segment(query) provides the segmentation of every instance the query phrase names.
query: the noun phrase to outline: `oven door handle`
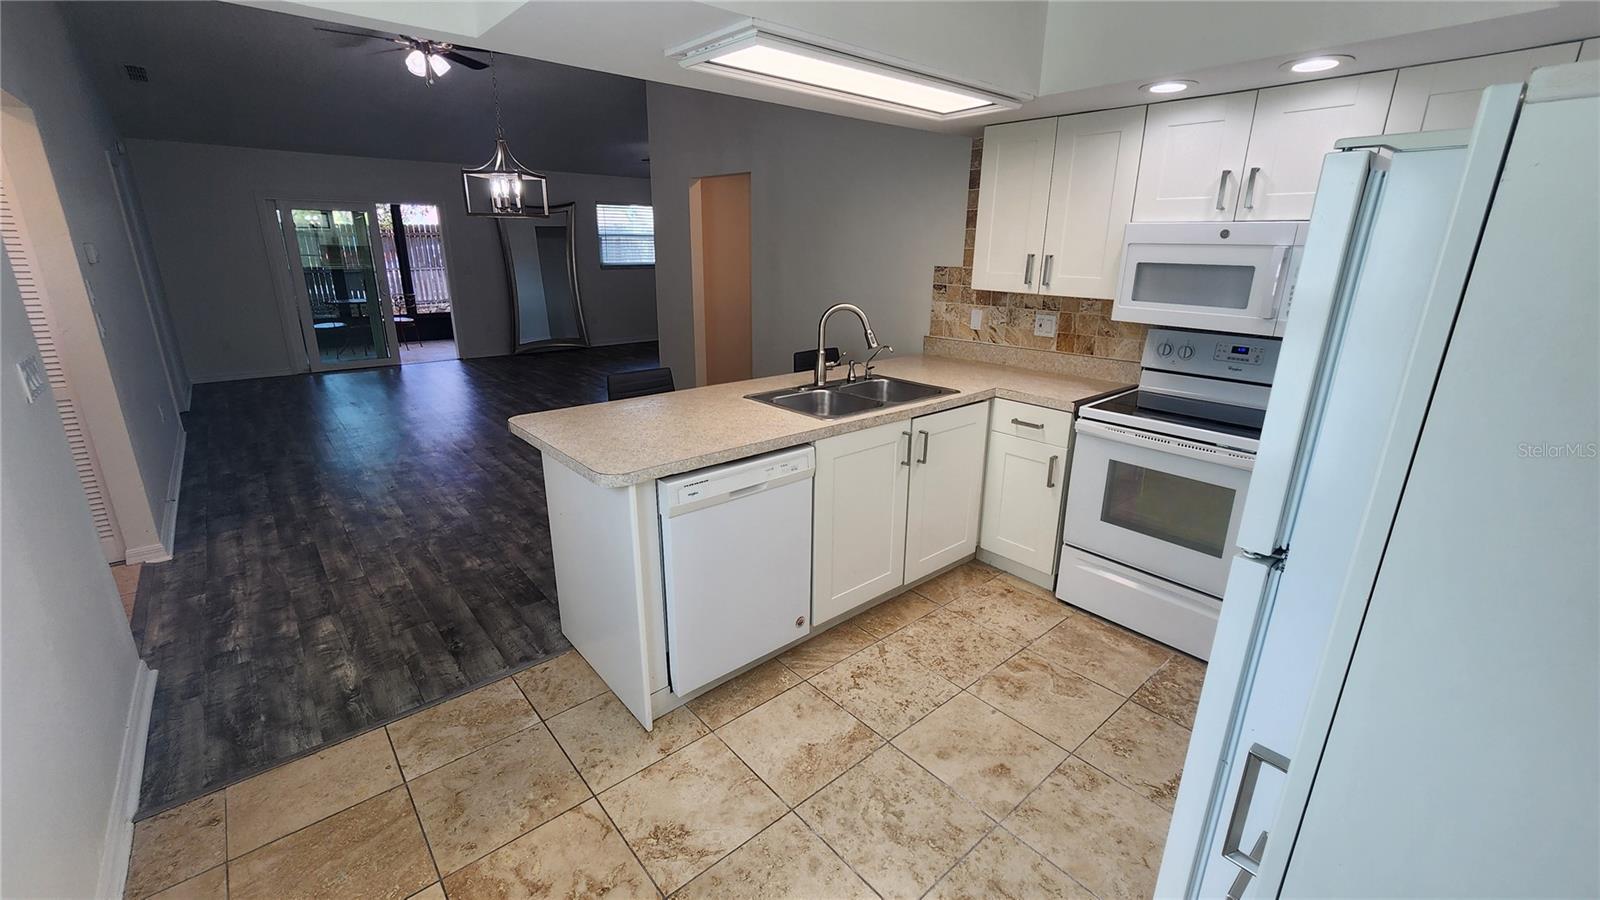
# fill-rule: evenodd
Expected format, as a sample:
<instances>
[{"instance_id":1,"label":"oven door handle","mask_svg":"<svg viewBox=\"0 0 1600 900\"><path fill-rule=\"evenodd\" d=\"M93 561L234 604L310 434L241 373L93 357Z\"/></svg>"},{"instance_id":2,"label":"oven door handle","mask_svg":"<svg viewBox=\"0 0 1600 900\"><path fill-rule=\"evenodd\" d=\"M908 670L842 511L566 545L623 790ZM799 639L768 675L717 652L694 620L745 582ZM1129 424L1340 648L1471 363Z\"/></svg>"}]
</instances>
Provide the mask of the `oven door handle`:
<instances>
[{"instance_id":1,"label":"oven door handle","mask_svg":"<svg viewBox=\"0 0 1600 900\"><path fill-rule=\"evenodd\" d=\"M1168 453L1200 461L1223 465L1247 471L1253 469L1254 455L1226 448L1126 428L1086 419L1078 419L1074 430L1081 436L1093 437L1160 452Z\"/></svg>"}]
</instances>

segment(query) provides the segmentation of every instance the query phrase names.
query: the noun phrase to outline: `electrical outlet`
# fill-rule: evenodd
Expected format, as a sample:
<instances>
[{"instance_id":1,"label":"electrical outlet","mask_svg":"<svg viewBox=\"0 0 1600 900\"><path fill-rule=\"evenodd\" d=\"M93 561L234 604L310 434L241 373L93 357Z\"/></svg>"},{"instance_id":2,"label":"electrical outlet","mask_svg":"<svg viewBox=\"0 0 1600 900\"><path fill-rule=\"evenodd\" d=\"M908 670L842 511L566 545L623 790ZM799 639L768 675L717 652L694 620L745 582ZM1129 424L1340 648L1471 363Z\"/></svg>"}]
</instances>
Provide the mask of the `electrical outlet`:
<instances>
[{"instance_id":1,"label":"electrical outlet","mask_svg":"<svg viewBox=\"0 0 1600 900\"><path fill-rule=\"evenodd\" d=\"M1039 311L1035 315L1033 335L1043 337L1052 337L1057 333L1058 312Z\"/></svg>"},{"instance_id":2,"label":"electrical outlet","mask_svg":"<svg viewBox=\"0 0 1600 900\"><path fill-rule=\"evenodd\" d=\"M31 404L42 394L47 384L46 374L40 358L36 353L31 353L16 364L23 385L27 402Z\"/></svg>"},{"instance_id":3,"label":"electrical outlet","mask_svg":"<svg viewBox=\"0 0 1600 900\"><path fill-rule=\"evenodd\" d=\"M980 330L983 326L983 310L980 308L973 308L970 314L970 327L974 330Z\"/></svg>"}]
</instances>

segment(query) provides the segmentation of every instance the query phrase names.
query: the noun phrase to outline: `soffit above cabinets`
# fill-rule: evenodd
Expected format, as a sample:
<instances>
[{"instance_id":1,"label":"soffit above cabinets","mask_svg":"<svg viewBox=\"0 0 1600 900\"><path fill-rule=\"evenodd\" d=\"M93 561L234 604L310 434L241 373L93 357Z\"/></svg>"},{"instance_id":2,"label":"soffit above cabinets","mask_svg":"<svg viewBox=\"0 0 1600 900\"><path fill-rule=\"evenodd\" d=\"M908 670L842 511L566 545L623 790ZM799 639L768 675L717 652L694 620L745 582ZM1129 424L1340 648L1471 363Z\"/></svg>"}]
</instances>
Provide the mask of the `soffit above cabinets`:
<instances>
[{"instance_id":1,"label":"soffit above cabinets","mask_svg":"<svg viewBox=\"0 0 1600 900\"><path fill-rule=\"evenodd\" d=\"M1585 2L1479 2L1475 0L1413 0L1366 5L1355 17L1341 0L1245 2L1234 0L1165 0L1131 3L1108 0L929 0L925 2L793 0L530 2L483 0L465 3L241 0L251 5L368 28L403 30L518 55L665 83L931 131L977 134L987 124L1148 103L1137 87L1154 79L1182 77L1199 82L1189 97L1310 80L1279 68L1288 59L1315 53L1349 53L1357 62L1327 75L1347 75L1593 37L1593 5ZM1020 108L941 122L682 68L667 50L756 19L817 37L820 42L857 48L869 58L1011 96L1034 97Z\"/></svg>"}]
</instances>

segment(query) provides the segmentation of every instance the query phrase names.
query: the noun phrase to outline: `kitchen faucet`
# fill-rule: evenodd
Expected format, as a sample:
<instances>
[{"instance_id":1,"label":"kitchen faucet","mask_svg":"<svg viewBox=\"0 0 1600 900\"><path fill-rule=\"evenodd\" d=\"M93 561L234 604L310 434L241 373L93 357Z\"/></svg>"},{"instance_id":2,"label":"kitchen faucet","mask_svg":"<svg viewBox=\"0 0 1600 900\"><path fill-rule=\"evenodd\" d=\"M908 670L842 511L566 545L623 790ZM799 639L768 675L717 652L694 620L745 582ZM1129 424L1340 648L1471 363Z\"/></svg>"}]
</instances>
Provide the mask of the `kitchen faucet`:
<instances>
[{"instance_id":1,"label":"kitchen faucet","mask_svg":"<svg viewBox=\"0 0 1600 900\"><path fill-rule=\"evenodd\" d=\"M875 350L880 347L865 312L856 305L848 303L837 303L826 310L819 319L817 351L814 367L812 387L817 388L825 387L827 382L827 372L825 328L830 317L836 312L847 311L855 314L863 326L868 348Z\"/></svg>"}]
</instances>

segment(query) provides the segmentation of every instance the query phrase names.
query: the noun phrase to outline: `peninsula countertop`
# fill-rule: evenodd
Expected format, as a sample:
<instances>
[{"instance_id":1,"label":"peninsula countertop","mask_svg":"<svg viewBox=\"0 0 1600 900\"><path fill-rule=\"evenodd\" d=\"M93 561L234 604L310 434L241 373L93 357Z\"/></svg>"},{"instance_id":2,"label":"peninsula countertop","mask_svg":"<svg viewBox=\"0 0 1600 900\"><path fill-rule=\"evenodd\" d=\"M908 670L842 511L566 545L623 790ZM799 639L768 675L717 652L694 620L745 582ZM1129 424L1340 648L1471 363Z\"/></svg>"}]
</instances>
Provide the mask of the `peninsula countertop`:
<instances>
[{"instance_id":1,"label":"peninsula countertop","mask_svg":"<svg viewBox=\"0 0 1600 900\"><path fill-rule=\"evenodd\" d=\"M881 361L875 370L882 374L957 390L949 394L838 419L820 419L745 398L749 394L810 383L810 373L796 373L722 384L610 402L518 415L509 420L511 432L591 481L606 487L621 487L892 422L999 397L1070 412L1079 401L1119 387L1119 383L934 356L906 356Z\"/></svg>"}]
</instances>

